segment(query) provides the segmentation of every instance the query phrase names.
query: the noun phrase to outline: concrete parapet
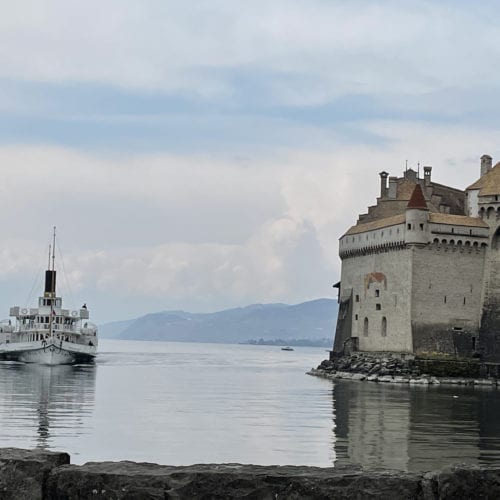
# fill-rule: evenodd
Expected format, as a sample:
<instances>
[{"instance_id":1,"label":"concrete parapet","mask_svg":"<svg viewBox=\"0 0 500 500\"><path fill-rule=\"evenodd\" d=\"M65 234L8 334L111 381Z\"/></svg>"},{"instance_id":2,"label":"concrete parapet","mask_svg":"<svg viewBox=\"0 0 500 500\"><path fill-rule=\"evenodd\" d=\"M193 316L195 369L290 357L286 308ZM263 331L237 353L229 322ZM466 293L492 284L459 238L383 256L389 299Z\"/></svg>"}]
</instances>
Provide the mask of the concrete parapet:
<instances>
[{"instance_id":1,"label":"concrete parapet","mask_svg":"<svg viewBox=\"0 0 500 500\"><path fill-rule=\"evenodd\" d=\"M35 500L48 498L45 489L49 473L57 467L70 463L70 457L67 453L53 452L38 450L28 450L13 448L0 448L0 498L3 500L26 499Z\"/></svg>"},{"instance_id":2,"label":"concrete parapet","mask_svg":"<svg viewBox=\"0 0 500 500\"><path fill-rule=\"evenodd\" d=\"M116 500L149 499L208 499L229 498L274 499L278 498L297 499L307 498L312 500L331 498L341 499L362 498L385 499L420 499L425 500L467 498L500 498L500 468L483 468L472 466L453 466L437 471L421 473L411 473L396 471L363 469L358 467L346 467L324 468L301 466L265 466L234 464L207 464L175 467L148 463L122 462L92 462L81 466L68 465L69 457L66 453L13 449L0 449L0 498L9 500L21 498L61 500L110 499Z\"/></svg>"}]
</instances>

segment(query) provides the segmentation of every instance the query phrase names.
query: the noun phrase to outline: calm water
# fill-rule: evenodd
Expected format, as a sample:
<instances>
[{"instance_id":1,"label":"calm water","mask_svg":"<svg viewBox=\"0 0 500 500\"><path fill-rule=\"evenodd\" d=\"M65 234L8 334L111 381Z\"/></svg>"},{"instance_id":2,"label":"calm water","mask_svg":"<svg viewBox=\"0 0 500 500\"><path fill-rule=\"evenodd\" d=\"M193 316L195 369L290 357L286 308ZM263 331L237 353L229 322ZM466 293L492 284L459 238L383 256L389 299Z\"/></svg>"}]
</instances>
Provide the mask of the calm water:
<instances>
[{"instance_id":1,"label":"calm water","mask_svg":"<svg viewBox=\"0 0 500 500\"><path fill-rule=\"evenodd\" d=\"M303 374L327 356L324 349L296 348L294 352L285 352L276 347L257 346L109 341L102 341L96 366L50 367L9 363L0 364L0 446L39 447L70 452L74 464L94 460L136 460L178 465L207 462L235 462L265 464L300 464L326 466L334 464L357 463L365 466L427 471L451 462L487 463L500 462L500 395L497 390L448 387L414 387L342 381L334 383Z\"/></svg>"}]
</instances>

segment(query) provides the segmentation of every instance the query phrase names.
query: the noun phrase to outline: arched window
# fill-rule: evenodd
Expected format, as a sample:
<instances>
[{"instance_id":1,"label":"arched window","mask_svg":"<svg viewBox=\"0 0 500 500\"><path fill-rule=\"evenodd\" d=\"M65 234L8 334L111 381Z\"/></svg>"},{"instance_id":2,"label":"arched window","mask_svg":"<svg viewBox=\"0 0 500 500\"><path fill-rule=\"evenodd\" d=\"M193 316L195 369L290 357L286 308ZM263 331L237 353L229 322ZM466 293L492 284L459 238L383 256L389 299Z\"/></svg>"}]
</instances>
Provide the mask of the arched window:
<instances>
[{"instance_id":1,"label":"arched window","mask_svg":"<svg viewBox=\"0 0 500 500\"><path fill-rule=\"evenodd\" d=\"M364 318L363 333L366 338L368 336L369 328L369 322L367 317Z\"/></svg>"},{"instance_id":2,"label":"arched window","mask_svg":"<svg viewBox=\"0 0 500 500\"><path fill-rule=\"evenodd\" d=\"M387 321L385 315L382 319L381 328L381 335L384 337L388 336L387 335Z\"/></svg>"},{"instance_id":3,"label":"arched window","mask_svg":"<svg viewBox=\"0 0 500 500\"><path fill-rule=\"evenodd\" d=\"M461 246L462 244L462 240L458 240L457 243L458 246Z\"/></svg>"},{"instance_id":4,"label":"arched window","mask_svg":"<svg viewBox=\"0 0 500 500\"><path fill-rule=\"evenodd\" d=\"M445 239L443 239L442 242L442 244L447 244L447 240Z\"/></svg>"},{"instance_id":5,"label":"arched window","mask_svg":"<svg viewBox=\"0 0 500 500\"><path fill-rule=\"evenodd\" d=\"M434 244L439 244L439 239L437 238L436 237L433 241Z\"/></svg>"}]
</instances>

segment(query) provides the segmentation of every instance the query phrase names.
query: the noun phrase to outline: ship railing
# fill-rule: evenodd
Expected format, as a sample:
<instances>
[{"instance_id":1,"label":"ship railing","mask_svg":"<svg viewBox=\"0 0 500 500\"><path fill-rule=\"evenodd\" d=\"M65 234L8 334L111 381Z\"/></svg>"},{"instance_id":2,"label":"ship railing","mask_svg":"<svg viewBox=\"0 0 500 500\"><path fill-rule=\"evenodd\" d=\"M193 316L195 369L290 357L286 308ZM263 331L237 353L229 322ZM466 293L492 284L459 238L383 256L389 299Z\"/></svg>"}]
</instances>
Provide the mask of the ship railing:
<instances>
[{"instance_id":1,"label":"ship railing","mask_svg":"<svg viewBox=\"0 0 500 500\"><path fill-rule=\"evenodd\" d=\"M91 334L83 331L86 329L76 326L52 324L52 331L55 333L59 333L63 334L66 333L87 334ZM49 332L50 328L50 324L38 324L37 323L30 325L21 325L17 331L20 333L26 332L43 331Z\"/></svg>"}]
</instances>

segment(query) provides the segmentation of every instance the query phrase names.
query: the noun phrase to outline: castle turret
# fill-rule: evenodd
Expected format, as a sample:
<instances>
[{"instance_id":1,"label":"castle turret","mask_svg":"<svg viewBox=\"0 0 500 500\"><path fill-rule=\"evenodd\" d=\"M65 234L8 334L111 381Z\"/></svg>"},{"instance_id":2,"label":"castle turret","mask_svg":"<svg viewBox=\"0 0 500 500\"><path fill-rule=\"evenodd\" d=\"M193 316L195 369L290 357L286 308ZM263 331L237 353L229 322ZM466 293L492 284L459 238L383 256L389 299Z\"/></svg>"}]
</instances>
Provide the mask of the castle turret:
<instances>
[{"instance_id":1,"label":"castle turret","mask_svg":"<svg viewBox=\"0 0 500 500\"><path fill-rule=\"evenodd\" d=\"M429 241L429 210L420 185L416 184L415 188L406 208L406 221L405 242L411 244L427 244Z\"/></svg>"}]
</instances>

